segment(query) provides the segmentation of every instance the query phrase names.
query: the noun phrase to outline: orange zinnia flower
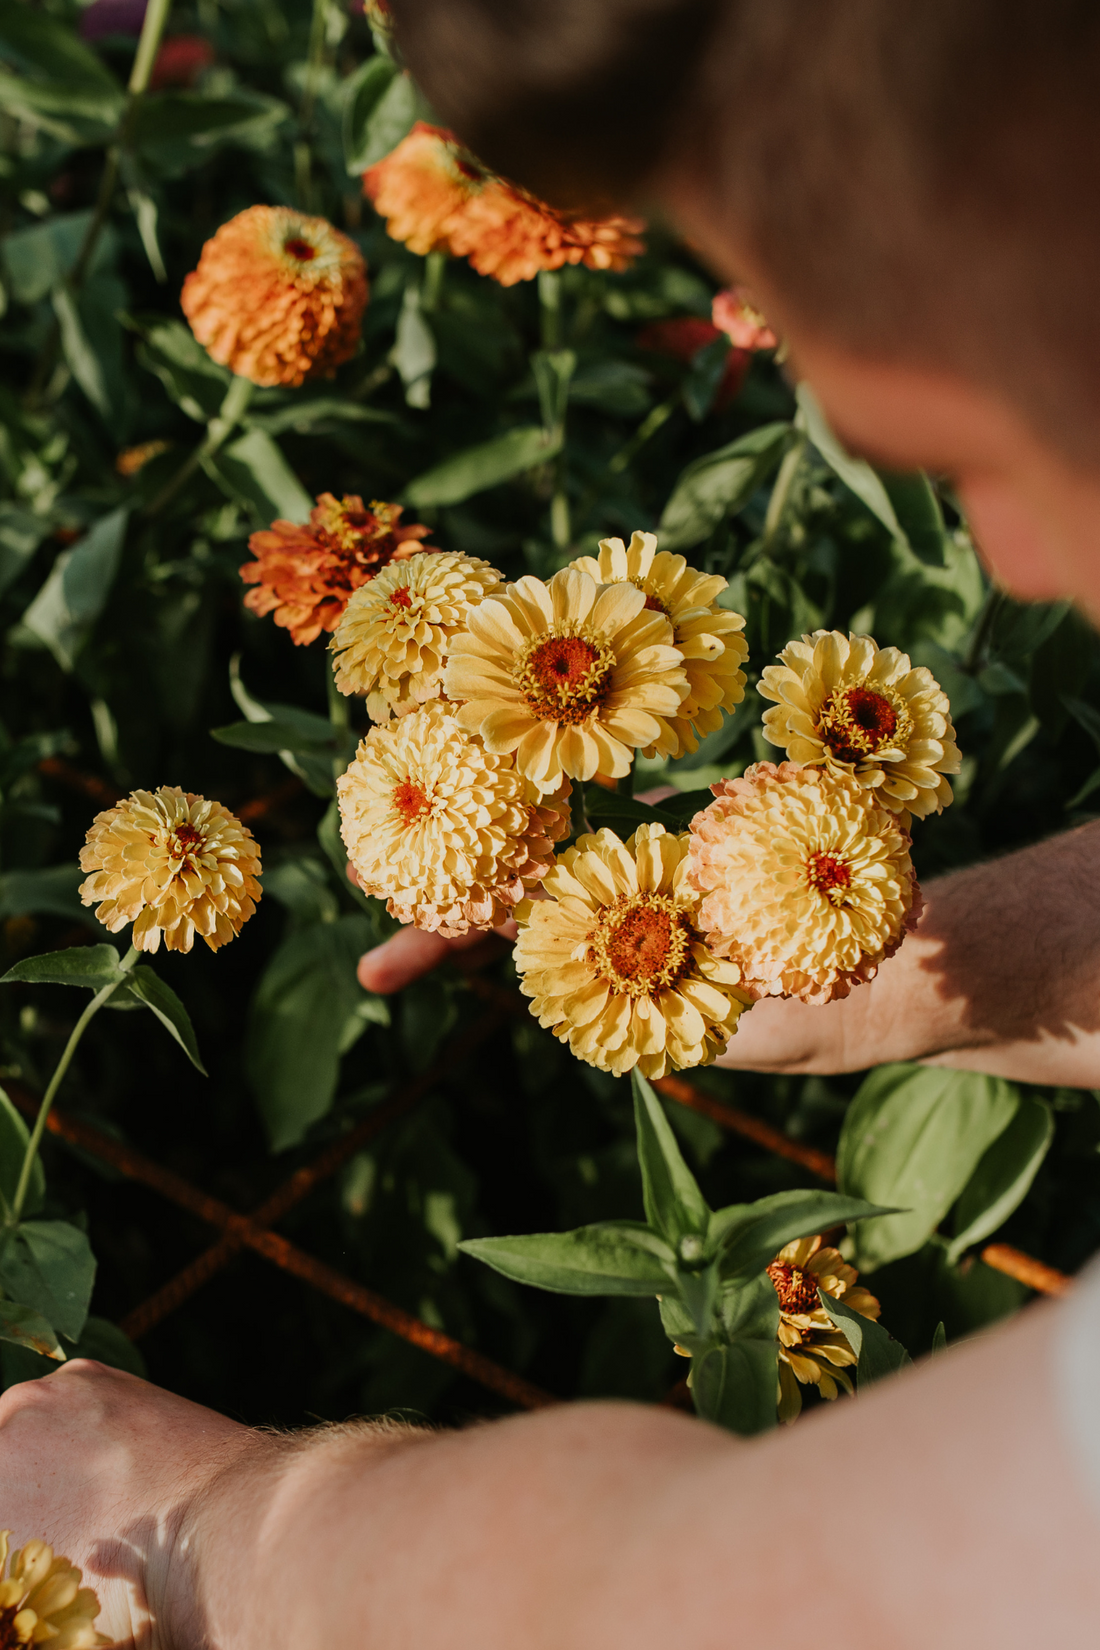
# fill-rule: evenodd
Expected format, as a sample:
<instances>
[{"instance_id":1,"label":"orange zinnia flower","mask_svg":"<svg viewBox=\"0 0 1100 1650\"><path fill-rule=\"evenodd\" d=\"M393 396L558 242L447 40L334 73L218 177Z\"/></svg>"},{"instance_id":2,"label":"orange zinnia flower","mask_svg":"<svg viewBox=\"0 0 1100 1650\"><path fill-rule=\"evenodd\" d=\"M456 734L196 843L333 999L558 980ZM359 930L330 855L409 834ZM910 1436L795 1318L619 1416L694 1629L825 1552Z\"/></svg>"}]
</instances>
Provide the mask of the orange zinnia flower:
<instances>
[{"instance_id":1,"label":"orange zinnia flower","mask_svg":"<svg viewBox=\"0 0 1100 1650\"><path fill-rule=\"evenodd\" d=\"M637 237L644 225L640 220L623 217L587 219L559 212L486 169L446 130L419 121L395 151L364 173L364 191L387 222L388 234L421 255L436 249L467 258L475 270L507 286L534 277L538 272L581 263L592 269L620 270L645 248Z\"/></svg>"},{"instance_id":2,"label":"orange zinnia flower","mask_svg":"<svg viewBox=\"0 0 1100 1650\"><path fill-rule=\"evenodd\" d=\"M248 544L258 559L239 568L243 580L258 587L245 594L245 605L260 616L273 612L276 624L288 629L296 645L312 643L322 631L333 631L352 593L392 562L404 560L419 548L431 529L419 524L399 525L402 506L372 501L369 507L355 494L338 501L331 493L321 494L306 526L277 519L269 530L253 533Z\"/></svg>"},{"instance_id":3,"label":"orange zinnia flower","mask_svg":"<svg viewBox=\"0 0 1100 1650\"><path fill-rule=\"evenodd\" d=\"M777 347L777 336L765 317L757 308L747 288L736 286L715 294L712 305L712 321L715 327L726 333L734 347L749 351L766 350Z\"/></svg>"},{"instance_id":4,"label":"orange zinnia flower","mask_svg":"<svg viewBox=\"0 0 1100 1650\"><path fill-rule=\"evenodd\" d=\"M365 261L354 243L325 220L282 207L253 206L230 220L204 246L198 267L186 277L179 302L196 338L216 361L260 386L297 385L308 377L329 375L356 352L368 292Z\"/></svg>"}]
</instances>

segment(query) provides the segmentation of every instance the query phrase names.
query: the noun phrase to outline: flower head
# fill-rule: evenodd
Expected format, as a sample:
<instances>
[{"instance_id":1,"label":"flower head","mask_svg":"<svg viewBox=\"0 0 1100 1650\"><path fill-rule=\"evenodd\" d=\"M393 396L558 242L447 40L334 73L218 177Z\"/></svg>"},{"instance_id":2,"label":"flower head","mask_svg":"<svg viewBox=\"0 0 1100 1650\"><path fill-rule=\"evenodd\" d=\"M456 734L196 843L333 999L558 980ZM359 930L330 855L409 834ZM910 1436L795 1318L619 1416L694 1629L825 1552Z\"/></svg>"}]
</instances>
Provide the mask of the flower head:
<instances>
[{"instance_id":1,"label":"flower head","mask_svg":"<svg viewBox=\"0 0 1100 1650\"><path fill-rule=\"evenodd\" d=\"M93 1627L101 1608L95 1590L80 1587L82 1572L41 1539L33 1539L11 1553L7 1578L0 1580L0 1650L17 1650L21 1646L49 1642L53 1650L93 1650L112 1641ZM0 1530L0 1577L8 1565L10 1530Z\"/></svg>"},{"instance_id":2,"label":"flower head","mask_svg":"<svg viewBox=\"0 0 1100 1650\"><path fill-rule=\"evenodd\" d=\"M619 777L629 770L632 749L652 745L663 736L661 717L675 714L687 690L687 680L669 619L660 610L648 610L643 592L627 582L602 587L586 573L567 567L545 583L528 575L469 613L466 632L454 638L444 678L444 693L462 703L459 716L467 731L479 733L490 751L515 751L520 768L544 791L556 790L563 774L585 781L598 772Z\"/></svg>"},{"instance_id":3,"label":"flower head","mask_svg":"<svg viewBox=\"0 0 1100 1650\"><path fill-rule=\"evenodd\" d=\"M441 694L444 667L454 639L464 628L472 611L502 582L500 574L484 560L457 552L420 551L399 562L394 562L350 597L332 640L336 685L344 694L366 694L368 714L380 723Z\"/></svg>"},{"instance_id":4,"label":"flower head","mask_svg":"<svg viewBox=\"0 0 1100 1650\"><path fill-rule=\"evenodd\" d=\"M210 42L201 35L175 35L164 40L158 51L149 82L150 90L155 91L171 87L190 88L196 85L202 76L216 61L216 54Z\"/></svg>"},{"instance_id":5,"label":"flower head","mask_svg":"<svg viewBox=\"0 0 1100 1650\"><path fill-rule=\"evenodd\" d=\"M756 997L784 994L819 1004L848 994L853 984L871 979L882 961L893 953L920 916L921 896L909 855L909 837L895 814L877 805L876 793L861 788L850 776L822 769L758 763L740 779L723 781L712 787L716 800L691 821L691 875L703 896L699 923L714 950L739 962L747 989Z\"/></svg>"},{"instance_id":6,"label":"flower head","mask_svg":"<svg viewBox=\"0 0 1100 1650\"><path fill-rule=\"evenodd\" d=\"M672 624L674 642L683 658L689 691L672 717L660 717L662 733L646 753L675 757L697 750L699 738L721 727L723 715L744 698L745 672L741 669L749 650L743 635L745 618L716 604L718 595L729 586L721 575L704 575L689 567L682 556L657 550L657 535L635 531L628 547L619 538L600 540L598 559L583 557L570 564L602 584L629 582L643 592L647 609L664 612Z\"/></svg>"},{"instance_id":7,"label":"flower head","mask_svg":"<svg viewBox=\"0 0 1100 1650\"><path fill-rule=\"evenodd\" d=\"M518 772L513 757L489 753L478 739L461 730L453 707L438 700L369 732L337 786L343 839L364 891L386 900L389 913L404 922L448 936L497 926L554 863L554 843L569 833L569 784L546 799Z\"/></svg>"},{"instance_id":8,"label":"flower head","mask_svg":"<svg viewBox=\"0 0 1100 1650\"><path fill-rule=\"evenodd\" d=\"M680 316L657 320L649 323L640 330L635 341L638 347L671 357L685 363L691 363L700 351L724 336L723 330L700 316ZM712 412L723 412L736 397L745 379L751 360L751 352L731 346L726 357L725 369L712 403Z\"/></svg>"},{"instance_id":9,"label":"flower head","mask_svg":"<svg viewBox=\"0 0 1100 1650\"><path fill-rule=\"evenodd\" d=\"M391 563L407 559L431 530L419 524L400 525L401 505L373 502L367 507L356 494L337 500L331 493L320 494L306 527L278 519L270 529L253 533L248 542L257 559L240 567L241 578L258 587L245 594L245 605L259 615L274 613L274 623L288 629L295 644L310 644L323 631L333 631L352 593Z\"/></svg>"},{"instance_id":10,"label":"flower head","mask_svg":"<svg viewBox=\"0 0 1100 1650\"><path fill-rule=\"evenodd\" d=\"M704 941L698 927L699 896L688 879L688 840L657 825L642 825L625 844L609 829L580 837L542 881L545 897L525 902L515 912L521 929L514 954L522 991L532 999L532 1012L583 1060L619 1075L635 1067L647 1078L713 1061L724 1048L750 995L742 989L738 964L714 955Z\"/></svg>"},{"instance_id":11,"label":"flower head","mask_svg":"<svg viewBox=\"0 0 1100 1650\"><path fill-rule=\"evenodd\" d=\"M446 130L419 121L391 153L364 173L364 190L386 222L389 235L420 254L437 249L468 258L473 268L507 286L534 277L538 272L581 263L592 269L621 270L643 249L637 233L645 226L638 220L620 217L587 219L557 211L485 168Z\"/></svg>"},{"instance_id":12,"label":"flower head","mask_svg":"<svg viewBox=\"0 0 1100 1650\"><path fill-rule=\"evenodd\" d=\"M746 288L736 286L716 293L712 303L712 321L715 327L726 333L734 347L749 351L759 351L777 348L778 338L762 313L755 306Z\"/></svg>"},{"instance_id":13,"label":"flower head","mask_svg":"<svg viewBox=\"0 0 1100 1650\"><path fill-rule=\"evenodd\" d=\"M92 873L79 888L83 905L97 905L96 917L114 934L133 921L132 944L139 950L157 952L162 936L169 950L190 951L197 933L215 951L234 938L253 912L259 896L260 850L248 829L221 804L167 785L152 793L139 790L95 818L79 857L82 870Z\"/></svg>"},{"instance_id":14,"label":"flower head","mask_svg":"<svg viewBox=\"0 0 1100 1650\"><path fill-rule=\"evenodd\" d=\"M799 1383L816 1385L823 1398L833 1400L841 1387L850 1394L853 1386L846 1370L858 1360L845 1335L836 1328L820 1301L819 1292L840 1301L867 1319L877 1320L881 1311L878 1299L857 1284L858 1274L833 1247L822 1248L821 1236L801 1238L786 1245L766 1269L780 1301L779 1338L779 1418L782 1423L794 1420L802 1409Z\"/></svg>"},{"instance_id":15,"label":"flower head","mask_svg":"<svg viewBox=\"0 0 1100 1650\"><path fill-rule=\"evenodd\" d=\"M179 302L194 334L215 361L259 385L299 385L307 378L330 375L356 352L368 292L365 263L355 243L324 220L288 208L259 205L246 209L221 227L203 248L198 267L186 277Z\"/></svg>"},{"instance_id":16,"label":"flower head","mask_svg":"<svg viewBox=\"0 0 1100 1650\"><path fill-rule=\"evenodd\" d=\"M959 772L960 760L947 697L927 667L912 668L909 657L895 648L879 648L869 636L821 630L789 644L779 656L782 663L765 668L757 691L776 704L764 713L764 735L771 743L785 748L791 762L821 765L853 774L862 786L873 788L880 804L898 813L923 817L950 804L953 792L945 775Z\"/></svg>"}]
</instances>

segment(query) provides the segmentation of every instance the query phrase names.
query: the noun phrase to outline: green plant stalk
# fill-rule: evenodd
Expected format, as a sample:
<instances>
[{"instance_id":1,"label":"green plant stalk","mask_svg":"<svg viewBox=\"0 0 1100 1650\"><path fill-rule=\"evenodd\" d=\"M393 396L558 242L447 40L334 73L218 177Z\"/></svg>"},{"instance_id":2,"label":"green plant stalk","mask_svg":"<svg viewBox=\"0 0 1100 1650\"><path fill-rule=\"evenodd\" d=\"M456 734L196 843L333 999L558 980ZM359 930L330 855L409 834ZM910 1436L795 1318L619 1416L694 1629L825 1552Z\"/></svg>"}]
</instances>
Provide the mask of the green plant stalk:
<instances>
[{"instance_id":1,"label":"green plant stalk","mask_svg":"<svg viewBox=\"0 0 1100 1650\"><path fill-rule=\"evenodd\" d=\"M316 104L320 73L325 55L328 0L314 0L311 20L306 69L298 120L299 136L294 148L295 187L302 211L310 211L312 204L312 156L309 138Z\"/></svg>"},{"instance_id":2,"label":"green plant stalk","mask_svg":"<svg viewBox=\"0 0 1100 1650\"><path fill-rule=\"evenodd\" d=\"M334 728L343 731L350 726L350 706L348 698L338 690L334 669L330 668L327 674L327 684L329 719ZM333 758L334 779L339 779L345 770L346 764L342 754Z\"/></svg>"},{"instance_id":3,"label":"green plant stalk","mask_svg":"<svg viewBox=\"0 0 1100 1650\"><path fill-rule=\"evenodd\" d=\"M438 308L447 261L447 254L436 251L426 254L420 300L421 312L429 313Z\"/></svg>"},{"instance_id":4,"label":"green plant stalk","mask_svg":"<svg viewBox=\"0 0 1100 1650\"><path fill-rule=\"evenodd\" d=\"M538 273L537 282L540 311L541 346L547 350L555 350L561 347L562 326L560 274L556 271L543 270Z\"/></svg>"},{"instance_id":5,"label":"green plant stalk","mask_svg":"<svg viewBox=\"0 0 1100 1650\"><path fill-rule=\"evenodd\" d=\"M159 513L197 469L217 452L242 419L255 388L251 381L234 375L218 414L208 422L203 441L192 452L180 468L168 481L157 496L145 508L143 513L148 519Z\"/></svg>"},{"instance_id":6,"label":"green plant stalk","mask_svg":"<svg viewBox=\"0 0 1100 1650\"><path fill-rule=\"evenodd\" d=\"M27 1144L13 1201L5 1223L10 1228L16 1227L19 1223L29 1187L31 1176L52 1104L88 1025L99 1010L123 983L123 979L116 979L98 992L84 1010L72 1031L41 1101L36 1119ZM137 961L140 952L132 945L119 965L123 974L128 973Z\"/></svg>"},{"instance_id":7,"label":"green plant stalk","mask_svg":"<svg viewBox=\"0 0 1100 1650\"><path fill-rule=\"evenodd\" d=\"M800 436L784 456L770 497L764 526L763 543L765 548L770 547L777 537L784 521L792 488L806 452L807 444L805 436Z\"/></svg>"}]
</instances>

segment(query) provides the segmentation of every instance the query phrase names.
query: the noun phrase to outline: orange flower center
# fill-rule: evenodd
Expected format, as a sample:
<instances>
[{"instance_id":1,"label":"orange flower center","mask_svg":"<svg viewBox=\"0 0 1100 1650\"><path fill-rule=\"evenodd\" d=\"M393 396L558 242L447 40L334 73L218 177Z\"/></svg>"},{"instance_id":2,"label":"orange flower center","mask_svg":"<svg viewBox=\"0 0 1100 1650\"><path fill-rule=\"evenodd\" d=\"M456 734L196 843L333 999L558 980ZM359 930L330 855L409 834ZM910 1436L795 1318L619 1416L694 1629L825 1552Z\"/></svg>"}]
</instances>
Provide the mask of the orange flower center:
<instances>
[{"instance_id":1,"label":"orange flower center","mask_svg":"<svg viewBox=\"0 0 1100 1650\"><path fill-rule=\"evenodd\" d=\"M517 664L516 678L530 708L537 718L572 725L586 721L598 706L607 690L611 671L616 661L611 649L600 640L564 627L561 633L528 645Z\"/></svg>"},{"instance_id":2,"label":"orange flower center","mask_svg":"<svg viewBox=\"0 0 1100 1650\"><path fill-rule=\"evenodd\" d=\"M827 853L819 852L810 856L806 863L807 879L811 888L824 895L835 905L842 905L844 893L850 888L852 879L849 866L843 861Z\"/></svg>"},{"instance_id":3,"label":"orange flower center","mask_svg":"<svg viewBox=\"0 0 1100 1650\"><path fill-rule=\"evenodd\" d=\"M173 840L169 847L173 857L185 857L203 843L203 835L197 828L187 821L176 828L173 834Z\"/></svg>"},{"instance_id":4,"label":"orange flower center","mask_svg":"<svg viewBox=\"0 0 1100 1650\"><path fill-rule=\"evenodd\" d=\"M284 251L291 257L300 262L310 262L316 257L316 249L302 237L292 237L284 242Z\"/></svg>"},{"instance_id":5,"label":"orange flower center","mask_svg":"<svg viewBox=\"0 0 1100 1650\"><path fill-rule=\"evenodd\" d=\"M393 790L393 802L396 809L406 823L412 824L431 813L431 802L423 788L410 779L404 779Z\"/></svg>"},{"instance_id":6,"label":"orange flower center","mask_svg":"<svg viewBox=\"0 0 1100 1650\"><path fill-rule=\"evenodd\" d=\"M615 905L601 910L598 928L588 936L591 947L589 958L599 973L616 991L634 997L655 994L674 985L683 976L690 962L691 930L684 916L667 896L647 893L620 897Z\"/></svg>"},{"instance_id":7,"label":"orange flower center","mask_svg":"<svg viewBox=\"0 0 1100 1650\"><path fill-rule=\"evenodd\" d=\"M411 609L412 599L408 586L399 586L392 594L389 599L389 604L392 608Z\"/></svg>"},{"instance_id":8,"label":"orange flower center","mask_svg":"<svg viewBox=\"0 0 1100 1650\"><path fill-rule=\"evenodd\" d=\"M883 694L864 687L857 686L835 692L822 708L819 733L836 760L855 763L889 746L894 740L899 728L899 707ZM903 729L903 737L911 730L911 726Z\"/></svg>"},{"instance_id":9,"label":"orange flower center","mask_svg":"<svg viewBox=\"0 0 1100 1650\"><path fill-rule=\"evenodd\" d=\"M777 1261L768 1266L766 1270L779 1298L781 1310L786 1313L797 1314L810 1314L819 1306L817 1279L813 1275L787 1263Z\"/></svg>"}]
</instances>

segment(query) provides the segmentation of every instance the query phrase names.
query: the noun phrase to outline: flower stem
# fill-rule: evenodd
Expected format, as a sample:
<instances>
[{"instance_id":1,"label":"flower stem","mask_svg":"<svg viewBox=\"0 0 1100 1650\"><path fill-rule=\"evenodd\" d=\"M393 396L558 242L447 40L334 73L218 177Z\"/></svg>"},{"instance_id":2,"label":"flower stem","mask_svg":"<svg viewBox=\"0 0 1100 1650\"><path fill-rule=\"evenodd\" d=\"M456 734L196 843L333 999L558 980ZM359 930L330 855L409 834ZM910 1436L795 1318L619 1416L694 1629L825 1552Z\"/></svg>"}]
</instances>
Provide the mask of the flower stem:
<instances>
[{"instance_id":1,"label":"flower stem","mask_svg":"<svg viewBox=\"0 0 1100 1650\"><path fill-rule=\"evenodd\" d=\"M557 350L561 345L561 288L559 271L542 270L538 274L537 281L539 298L542 347L547 350Z\"/></svg>"},{"instance_id":2,"label":"flower stem","mask_svg":"<svg viewBox=\"0 0 1100 1650\"><path fill-rule=\"evenodd\" d=\"M158 514L191 476L206 460L215 455L240 421L249 403L254 387L250 381L239 376L233 376L218 414L209 421L203 441L192 452L180 468L168 481L157 496L145 507L143 514L148 518Z\"/></svg>"},{"instance_id":3,"label":"flower stem","mask_svg":"<svg viewBox=\"0 0 1100 1650\"><path fill-rule=\"evenodd\" d=\"M76 1022L44 1094L27 1144L13 1201L5 1225L11 1229L18 1225L26 1199L35 1162L52 1104L88 1024L124 981L118 978L101 989L92 999ZM140 953L132 945L119 965L121 974L126 974L132 969Z\"/></svg>"},{"instance_id":4,"label":"flower stem","mask_svg":"<svg viewBox=\"0 0 1100 1650\"><path fill-rule=\"evenodd\" d=\"M342 732L350 726L350 706L348 698L340 692L336 684L334 669L327 672L328 705L330 721L334 729ZM339 779L344 772L347 764L342 751L333 758L334 779Z\"/></svg>"},{"instance_id":5,"label":"flower stem","mask_svg":"<svg viewBox=\"0 0 1100 1650\"><path fill-rule=\"evenodd\" d=\"M420 305L422 312L433 312L438 306L447 260L446 253L436 251L429 253L426 257L420 297Z\"/></svg>"},{"instance_id":6,"label":"flower stem","mask_svg":"<svg viewBox=\"0 0 1100 1650\"><path fill-rule=\"evenodd\" d=\"M325 53L328 0L313 0L306 69L298 120L298 138L294 146L295 187L301 209L308 212L312 209L311 148L309 140Z\"/></svg>"}]
</instances>

